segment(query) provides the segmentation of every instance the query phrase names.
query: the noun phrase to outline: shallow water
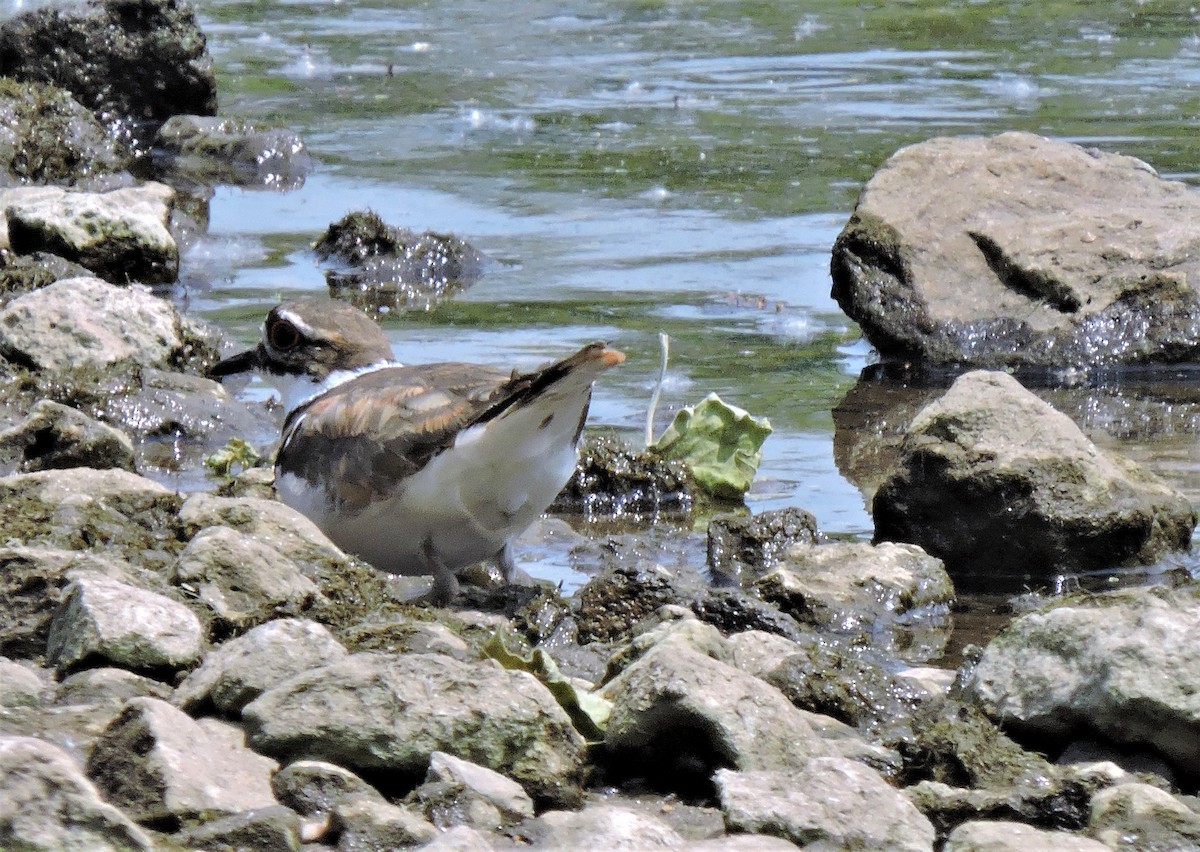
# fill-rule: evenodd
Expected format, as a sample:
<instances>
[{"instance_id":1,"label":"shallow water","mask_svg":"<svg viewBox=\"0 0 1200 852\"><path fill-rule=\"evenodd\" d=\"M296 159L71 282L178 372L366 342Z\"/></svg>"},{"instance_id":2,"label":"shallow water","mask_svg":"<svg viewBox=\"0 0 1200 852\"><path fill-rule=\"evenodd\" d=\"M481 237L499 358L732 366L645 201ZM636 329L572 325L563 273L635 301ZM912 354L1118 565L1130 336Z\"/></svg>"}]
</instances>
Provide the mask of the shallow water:
<instances>
[{"instance_id":1,"label":"shallow water","mask_svg":"<svg viewBox=\"0 0 1200 852\"><path fill-rule=\"evenodd\" d=\"M429 311L388 316L384 321L399 358L414 361L452 358L531 366L595 338L606 338L630 357L597 386L591 423L638 439L657 369L659 331L671 335L671 360L658 420L712 392L773 422L758 480L746 503L755 511L792 505L811 509L828 535L869 538L872 526L856 470L836 459L835 444L875 438L898 426L888 405L835 434L834 412L850 395L872 354L830 297L829 250L865 180L899 146L941 134L1025 129L1142 157L1170 177L1194 182L1200 147L1200 24L1195 11L1169 3L783 2L516 2L199 2L198 8L217 70L221 113L299 131L322 164L301 188L286 191L218 187L209 204L209 228L184 257L178 300L248 342L267 307L284 295L325 292L324 277L307 249L327 225L351 210L372 208L389 224L454 232L488 255L486 273L466 294ZM1102 444L1125 451L1197 498L1197 404L1192 377L1134 382L1119 377L1100 390L1064 390L1057 400ZM540 573L560 571L569 586L579 578L569 567L530 551Z\"/></svg>"}]
</instances>

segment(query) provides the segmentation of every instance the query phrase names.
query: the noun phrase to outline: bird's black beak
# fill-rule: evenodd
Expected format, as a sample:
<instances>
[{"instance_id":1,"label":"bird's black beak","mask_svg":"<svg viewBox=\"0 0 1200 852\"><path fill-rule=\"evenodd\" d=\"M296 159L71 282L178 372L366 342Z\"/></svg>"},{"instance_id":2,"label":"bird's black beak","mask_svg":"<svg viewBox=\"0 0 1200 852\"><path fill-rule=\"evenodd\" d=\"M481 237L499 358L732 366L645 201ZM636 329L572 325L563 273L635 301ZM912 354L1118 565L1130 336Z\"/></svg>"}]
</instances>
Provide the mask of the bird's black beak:
<instances>
[{"instance_id":1,"label":"bird's black beak","mask_svg":"<svg viewBox=\"0 0 1200 852\"><path fill-rule=\"evenodd\" d=\"M260 349L257 347L224 359L215 364L208 372L209 377L217 380L233 375L258 369L262 363Z\"/></svg>"}]
</instances>

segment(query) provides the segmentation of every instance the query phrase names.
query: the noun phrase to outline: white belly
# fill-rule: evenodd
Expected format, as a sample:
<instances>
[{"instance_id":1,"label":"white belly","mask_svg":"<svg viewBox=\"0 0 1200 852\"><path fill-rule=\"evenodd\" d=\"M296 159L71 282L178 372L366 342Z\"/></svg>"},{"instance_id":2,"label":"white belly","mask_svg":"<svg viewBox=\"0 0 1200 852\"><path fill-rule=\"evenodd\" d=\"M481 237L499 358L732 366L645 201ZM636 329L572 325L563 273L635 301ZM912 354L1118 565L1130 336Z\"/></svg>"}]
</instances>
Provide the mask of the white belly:
<instances>
[{"instance_id":1,"label":"white belly","mask_svg":"<svg viewBox=\"0 0 1200 852\"><path fill-rule=\"evenodd\" d=\"M276 485L280 500L311 518L336 545L387 572L407 575L437 573L438 566L429 564L426 554L431 553L451 572L497 555L510 539L524 530L551 504L576 467L575 431L588 397L586 389L568 399L539 399L538 404L513 410L493 421L464 431L453 446L432 459L424 468L398 485L391 495L354 514L331 510L322 493L293 475L277 476ZM554 412L553 421L543 427L547 411Z\"/></svg>"}]
</instances>

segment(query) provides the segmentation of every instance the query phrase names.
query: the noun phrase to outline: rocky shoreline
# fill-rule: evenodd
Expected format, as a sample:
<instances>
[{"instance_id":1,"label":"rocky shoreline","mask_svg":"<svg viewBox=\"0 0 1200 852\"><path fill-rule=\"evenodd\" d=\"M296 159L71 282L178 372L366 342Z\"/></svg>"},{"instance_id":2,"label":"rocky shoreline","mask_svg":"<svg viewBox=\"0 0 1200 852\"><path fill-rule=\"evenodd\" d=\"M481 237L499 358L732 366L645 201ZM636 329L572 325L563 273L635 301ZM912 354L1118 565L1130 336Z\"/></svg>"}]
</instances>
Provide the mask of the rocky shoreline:
<instances>
[{"instance_id":1,"label":"rocky shoreline","mask_svg":"<svg viewBox=\"0 0 1200 852\"><path fill-rule=\"evenodd\" d=\"M1200 848L1200 703L1197 699L1200 584L1186 572L1168 573L1159 584L1033 600L1001 633L945 667L956 597L976 578L1049 577L1061 571L1159 564L1188 549L1197 518L1189 498L1129 460L1093 444L1073 422L998 366L1024 377L1193 358L1198 298L1190 275L1192 189L1160 180L1146 164L1024 134L930 142L899 152L871 182L833 251L835 294L885 359L961 373L908 413L887 448L840 447L847 464L873 468L860 482L876 517L875 542L828 541L804 509L713 515L702 547L664 565L633 535L577 540L600 570L572 596L527 576L506 587L482 577L453 608L414 607L412 582L384 576L330 544L310 522L272 499L269 467L252 466L216 485L202 476L206 456L231 438L278 433L271 412L245 405L204 375L225 343L155 292L180 276L180 247L205 227L204 194L216 182L297 186L313 164L300 138L219 117L211 64L190 8L172 0L135 0L29 12L0 26L0 102L16 132L1 145L0 232L0 518L0 847L24 849L670 849L1159 850ZM450 298L478 274L477 252L452 236L408 234L365 216L370 236L327 235L341 266L329 285L369 310ZM701 517L685 470L592 435L558 511L663 520ZM168 94L115 71L135 59L140 69L170 68ZM52 40L96 46L63 66L41 62ZM367 238L391 247L351 275L347 250ZM1077 208L1091 187L1121 193L1098 212ZM181 493L155 480L165 472L202 484ZM940 191L975 207L950 210ZM944 219L907 215L937 208Z\"/></svg>"}]
</instances>

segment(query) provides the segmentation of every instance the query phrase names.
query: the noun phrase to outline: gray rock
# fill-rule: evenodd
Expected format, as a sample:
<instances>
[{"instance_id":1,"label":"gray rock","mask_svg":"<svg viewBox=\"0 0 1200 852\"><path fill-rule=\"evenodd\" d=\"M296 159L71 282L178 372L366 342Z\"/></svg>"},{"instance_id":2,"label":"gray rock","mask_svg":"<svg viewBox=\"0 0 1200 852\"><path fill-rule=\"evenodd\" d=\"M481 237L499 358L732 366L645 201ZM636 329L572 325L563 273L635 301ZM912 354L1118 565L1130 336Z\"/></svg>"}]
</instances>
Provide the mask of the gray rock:
<instances>
[{"instance_id":1,"label":"gray rock","mask_svg":"<svg viewBox=\"0 0 1200 852\"><path fill-rule=\"evenodd\" d=\"M316 584L302 573L298 565L282 553L251 536L226 527L211 527L196 534L181 553L174 569L174 582L194 591L220 620L241 629L277 615L297 615L308 609L320 593Z\"/></svg>"},{"instance_id":2,"label":"gray rock","mask_svg":"<svg viewBox=\"0 0 1200 852\"><path fill-rule=\"evenodd\" d=\"M757 587L764 599L776 603L799 620L821 627L840 630L870 628L922 608L949 605L955 599L953 586L942 562L915 545L884 542L874 546L861 542L838 542L820 545L801 545L789 548L778 562L778 567L759 582Z\"/></svg>"},{"instance_id":3,"label":"gray rock","mask_svg":"<svg viewBox=\"0 0 1200 852\"><path fill-rule=\"evenodd\" d=\"M494 849L486 835L466 825L458 825L444 831L432 840L418 847L422 852L489 852Z\"/></svg>"},{"instance_id":4,"label":"gray rock","mask_svg":"<svg viewBox=\"0 0 1200 852\"><path fill-rule=\"evenodd\" d=\"M276 805L219 818L197 825L184 828L173 839L187 848L209 850L217 852L297 852L301 849L300 820L297 814L285 807Z\"/></svg>"},{"instance_id":5,"label":"gray rock","mask_svg":"<svg viewBox=\"0 0 1200 852\"><path fill-rule=\"evenodd\" d=\"M405 807L372 798L357 798L335 804L331 813L331 829L338 837L337 852L374 852L378 850L410 847L433 839L439 834L434 825Z\"/></svg>"},{"instance_id":6,"label":"gray rock","mask_svg":"<svg viewBox=\"0 0 1200 852\"><path fill-rule=\"evenodd\" d=\"M722 659L748 674L764 679L785 660L799 651L797 642L774 634L751 630L734 634L726 638L725 643L726 656Z\"/></svg>"},{"instance_id":7,"label":"gray rock","mask_svg":"<svg viewBox=\"0 0 1200 852\"><path fill-rule=\"evenodd\" d=\"M1027 776L1008 786L987 787L971 789L949 785L938 781L924 780L903 789L903 793L934 825L940 834L947 834L961 823L978 820L1019 820L1034 824L1064 824L1079 825L1086 822L1088 798L1098 785L1107 781L1091 781L1082 784L1080 779L1063 779L1050 774Z\"/></svg>"},{"instance_id":8,"label":"gray rock","mask_svg":"<svg viewBox=\"0 0 1200 852\"><path fill-rule=\"evenodd\" d=\"M8 19L0 29L0 75L53 84L72 93L79 102L89 105L98 118L135 147L169 116L182 113L214 115L217 107L216 85L204 35L197 23L192 5L155 0L140 0L132 5L114 0L94 0L85 4L34 9Z\"/></svg>"},{"instance_id":9,"label":"gray rock","mask_svg":"<svg viewBox=\"0 0 1200 852\"><path fill-rule=\"evenodd\" d=\"M1200 848L1200 814L1166 791L1147 784L1128 782L1101 791L1092 798L1088 832L1110 849L1126 852L1171 852L1178 850Z\"/></svg>"},{"instance_id":10,"label":"gray rock","mask_svg":"<svg viewBox=\"0 0 1200 852\"><path fill-rule=\"evenodd\" d=\"M1174 589L1155 587L1109 593L1089 600L1020 616L989 644L963 684L964 695L1012 729L1066 740L1073 734L1099 734L1119 743L1152 746L1185 777L1193 777L1200 762L1200 696L1194 688L1200 680L1200 658L1179 651L1190 644L1200 629L1200 583Z\"/></svg>"},{"instance_id":11,"label":"gray rock","mask_svg":"<svg viewBox=\"0 0 1200 852\"><path fill-rule=\"evenodd\" d=\"M32 707L41 703L43 693L48 691L48 683L32 668L0 656L0 712L5 708Z\"/></svg>"},{"instance_id":12,"label":"gray rock","mask_svg":"<svg viewBox=\"0 0 1200 852\"><path fill-rule=\"evenodd\" d=\"M100 278L115 284L138 282L146 284L172 283L176 280L179 266L179 249L169 228L175 190L163 184L148 183L135 187L125 187L97 193L65 190L41 193L31 198L20 195L9 198L4 209L10 246L14 252L25 255L41 252L51 253L89 269Z\"/></svg>"},{"instance_id":13,"label":"gray rock","mask_svg":"<svg viewBox=\"0 0 1200 852\"><path fill-rule=\"evenodd\" d=\"M424 774L433 751L444 751L504 773L521 784L534 798L555 803L578 801L584 742L547 689L528 673L504 670L493 663L468 664L442 655L391 655L361 652L335 664L310 670L268 690L243 709L243 720L254 748L284 758L301 755L325 760L354 769L383 769L411 775Z\"/></svg>"},{"instance_id":14,"label":"gray rock","mask_svg":"<svg viewBox=\"0 0 1200 852\"><path fill-rule=\"evenodd\" d=\"M71 568L83 567L103 573L106 567L115 574L120 574L120 567L96 555L52 548L15 546L0 548L0 653L23 659L35 658L44 654L51 621L61 601L62 592L68 584L67 574ZM12 504L24 501L7 501L0 497L0 505L6 508L5 520L11 529L19 519L24 508L14 510ZM44 511L35 502L33 512ZM5 480L0 479L0 492Z\"/></svg>"},{"instance_id":15,"label":"gray rock","mask_svg":"<svg viewBox=\"0 0 1200 852\"><path fill-rule=\"evenodd\" d=\"M135 471L133 442L124 432L100 422L73 408L48 400L40 400L33 407L26 418L15 426L0 433L0 451L11 452L18 456L18 470L27 471L76 467L103 469L117 468Z\"/></svg>"},{"instance_id":16,"label":"gray rock","mask_svg":"<svg viewBox=\"0 0 1200 852\"><path fill-rule=\"evenodd\" d=\"M803 846L820 842L832 848L908 850L932 852L935 836L933 825L899 792L889 785L878 773L859 763L839 758L816 758L788 771L738 772L720 769L715 778L727 826L732 830L776 834Z\"/></svg>"},{"instance_id":17,"label":"gray rock","mask_svg":"<svg viewBox=\"0 0 1200 852\"><path fill-rule=\"evenodd\" d=\"M54 695L54 703L60 706L105 704L119 706L134 698L147 697L166 700L171 697L172 691L170 687L162 683L126 670L117 668L95 668L78 672L63 679Z\"/></svg>"},{"instance_id":18,"label":"gray rock","mask_svg":"<svg viewBox=\"0 0 1200 852\"><path fill-rule=\"evenodd\" d=\"M217 816L240 813L276 805L269 781L278 764L245 748L241 730L212 719L196 721L166 702L151 698L133 698L97 741L87 761L87 773L108 798L139 822L153 822L171 819L211 819Z\"/></svg>"},{"instance_id":19,"label":"gray rock","mask_svg":"<svg viewBox=\"0 0 1200 852\"><path fill-rule=\"evenodd\" d=\"M442 829L457 825L466 825L483 830L494 830L533 816L533 801L517 783L495 771L441 752L431 754L429 770L424 783L411 794L410 802L419 806L434 825Z\"/></svg>"},{"instance_id":20,"label":"gray rock","mask_svg":"<svg viewBox=\"0 0 1200 852\"><path fill-rule=\"evenodd\" d=\"M951 572L968 569L975 574L1038 570L1052 572L1151 563L1166 553L1186 549L1197 520L1189 499L1125 458L1098 449L1069 418L1047 405L1005 373L976 371L959 377L944 396L918 413L903 441L896 465L874 496L873 507L877 540L913 542L944 561Z\"/></svg>"},{"instance_id":21,"label":"gray rock","mask_svg":"<svg viewBox=\"0 0 1200 852\"><path fill-rule=\"evenodd\" d=\"M901 149L870 179L860 196L854 213L832 247L833 296L884 357L981 366L1162 363L1194 359L1200 306L1194 282L1200 279L1200 234L1192 225L1200 211L1200 194L1185 184L1161 180L1150 166L1138 160L1023 133L1006 133L991 137L937 138Z\"/></svg>"},{"instance_id":22,"label":"gray rock","mask_svg":"<svg viewBox=\"0 0 1200 852\"><path fill-rule=\"evenodd\" d=\"M796 545L817 543L820 539L815 517L804 509L786 508L763 512L757 515L724 515L713 518L707 528L707 565L716 575L731 581L742 582L753 581L772 569L783 555Z\"/></svg>"},{"instance_id":23,"label":"gray rock","mask_svg":"<svg viewBox=\"0 0 1200 852\"><path fill-rule=\"evenodd\" d=\"M196 712L209 703L228 716L237 717L244 706L262 693L296 674L343 659L348 653L323 625L302 619L281 619L267 622L223 644L206 655L202 664L188 675L175 691L173 703L189 712Z\"/></svg>"},{"instance_id":24,"label":"gray rock","mask_svg":"<svg viewBox=\"0 0 1200 852\"><path fill-rule=\"evenodd\" d=\"M534 822L526 826L527 832L533 842L529 848L536 850L602 849L611 852L646 852L658 849L684 849L687 845L686 840L668 825L647 815L615 805L590 805L579 811L550 811L543 814Z\"/></svg>"},{"instance_id":25,"label":"gray rock","mask_svg":"<svg viewBox=\"0 0 1200 852\"><path fill-rule=\"evenodd\" d=\"M764 834L733 834L715 838L689 842L687 846L688 852L794 852L796 845L790 841Z\"/></svg>"},{"instance_id":26,"label":"gray rock","mask_svg":"<svg viewBox=\"0 0 1200 852\"><path fill-rule=\"evenodd\" d=\"M367 798L383 802L384 798L376 789L349 770L323 761L299 760L285 766L272 777L271 783L274 794L281 803L305 816L321 815L330 812L337 804L360 798Z\"/></svg>"},{"instance_id":27,"label":"gray rock","mask_svg":"<svg viewBox=\"0 0 1200 852\"><path fill-rule=\"evenodd\" d=\"M62 672L85 663L105 662L137 671L179 670L198 660L203 650L203 630L197 617L184 605L162 595L102 576L80 574L65 590L61 604L51 623L47 643L47 659Z\"/></svg>"},{"instance_id":28,"label":"gray rock","mask_svg":"<svg viewBox=\"0 0 1200 852\"><path fill-rule=\"evenodd\" d=\"M1018 822L997 820L993 821L973 821L962 824L952 831L942 848L942 852L1028 852L1033 849L1042 852L1106 852L1110 847L1095 840L1063 831L1044 830Z\"/></svg>"},{"instance_id":29,"label":"gray rock","mask_svg":"<svg viewBox=\"0 0 1200 852\"><path fill-rule=\"evenodd\" d=\"M195 182L241 185L264 185L277 189L299 189L314 164L302 139L292 132L279 129L259 129L245 122L225 117L177 115L167 120L158 130L154 142L156 156L176 180L182 177Z\"/></svg>"},{"instance_id":30,"label":"gray rock","mask_svg":"<svg viewBox=\"0 0 1200 852\"><path fill-rule=\"evenodd\" d=\"M0 309L0 351L5 357L38 370L59 370L89 366L101 368L126 360L149 366L164 366L181 353L184 343L179 316L171 304L141 287L118 287L95 278L62 279L44 288L21 295Z\"/></svg>"},{"instance_id":31,"label":"gray rock","mask_svg":"<svg viewBox=\"0 0 1200 852\"><path fill-rule=\"evenodd\" d=\"M219 497L205 492L198 492L189 496L178 513L186 534L194 536L203 528L213 526L226 526L252 537L261 544L279 553L285 553L298 563L323 562L336 564L347 558L308 518L277 501L252 498Z\"/></svg>"},{"instance_id":32,"label":"gray rock","mask_svg":"<svg viewBox=\"0 0 1200 852\"><path fill-rule=\"evenodd\" d=\"M669 639L658 644L602 688L602 695L614 703L604 738L610 759L622 774L650 779L652 783L684 794L704 788L712 772L721 766L742 769L782 769L803 763L811 757L836 755L869 761L883 767L895 764L895 754L866 742L840 721L795 708L777 689L729 665Z\"/></svg>"},{"instance_id":33,"label":"gray rock","mask_svg":"<svg viewBox=\"0 0 1200 852\"><path fill-rule=\"evenodd\" d=\"M35 738L0 735L0 847L7 849L58 851L69 850L96 852L143 850L150 852L154 847L149 837L116 808L102 800L96 789L67 754L58 748Z\"/></svg>"}]
</instances>

